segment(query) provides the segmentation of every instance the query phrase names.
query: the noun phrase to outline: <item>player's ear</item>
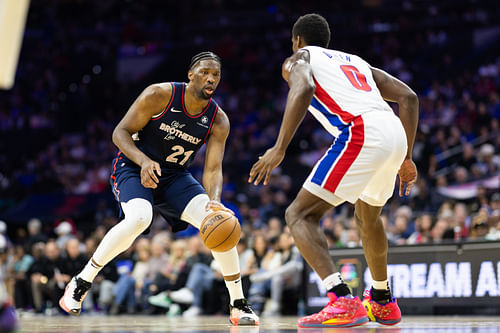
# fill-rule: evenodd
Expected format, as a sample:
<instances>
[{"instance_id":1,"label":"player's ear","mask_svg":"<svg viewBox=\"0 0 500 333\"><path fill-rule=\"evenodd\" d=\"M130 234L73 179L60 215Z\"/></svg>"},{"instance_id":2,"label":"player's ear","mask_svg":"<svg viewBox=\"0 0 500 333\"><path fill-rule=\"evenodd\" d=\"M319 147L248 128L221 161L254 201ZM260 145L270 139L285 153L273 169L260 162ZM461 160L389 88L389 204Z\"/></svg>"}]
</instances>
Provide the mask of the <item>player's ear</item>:
<instances>
[{"instance_id":1,"label":"player's ear","mask_svg":"<svg viewBox=\"0 0 500 333\"><path fill-rule=\"evenodd\" d=\"M194 74L192 70L189 70L188 73L188 77L189 81L192 81L194 77Z\"/></svg>"},{"instance_id":2,"label":"player's ear","mask_svg":"<svg viewBox=\"0 0 500 333\"><path fill-rule=\"evenodd\" d=\"M297 43L299 49L303 48L305 45L304 38L303 40L302 36L298 35L297 38L298 42Z\"/></svg>"}]
</instances>

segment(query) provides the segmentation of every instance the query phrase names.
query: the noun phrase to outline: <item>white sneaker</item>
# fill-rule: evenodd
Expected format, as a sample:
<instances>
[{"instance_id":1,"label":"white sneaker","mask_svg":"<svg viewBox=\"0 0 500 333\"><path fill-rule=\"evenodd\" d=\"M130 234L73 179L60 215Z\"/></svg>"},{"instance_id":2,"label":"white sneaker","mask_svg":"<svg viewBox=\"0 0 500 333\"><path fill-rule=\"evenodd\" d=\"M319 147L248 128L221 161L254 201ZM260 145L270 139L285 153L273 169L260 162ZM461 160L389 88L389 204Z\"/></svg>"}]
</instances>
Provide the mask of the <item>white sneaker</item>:
<instances>
[{"instance_id":1,"label":"white sneaker","mask_svg":"<svg viewBox=\"0 0 500 333\"><path fill-rule=\"evenodd\" d=\"M165 314L169 317L175 317L180 315L181 313L181 309L179 304L174 303L169 307L169 311Z\"/></svg>"},{"instance_id":2,"label":"white sneaker","mask_svg":"<svg viewBox=\"0 0 500 333\"><path fill-rule=\"evenodd\" d=\"M246 299L239 299L234 301L234 305L230 305L230 320L234 326L254 326L259 325L259 318L252 309L248 303Z\"/></svg>"},{"instance_id":3,"label":"white sneaker","mask_svg":"<svg viewBox=\"0 0 500 333\"><path fill-rule=\"evenodd\" d=\"M186 288L181 288L180 290L174 291L170 293L170 297L174 302L182 304L192 304L194 299L194 297L193 293L190 289Z\"/></svg>"},{"instance_id":4,"label":"white sneaker","mask_svg":"<svg viewBox=\"0 0 500 333\"><path fill-rule=\"evenodd\" d=\"M172 302L167 293L168 292L160 292L159 294L151 296L148 297L148 302L152 305L159 307L165 308L169 308L172 304Z\"/></svg>"},{"instance_id":5,"label":"white sneaker","mask_svg":"<svg viewBox=\"0 0 500 333\"><path fill-rule=\"evenodd\" d=\"M182 315L184 318L188 318L195 317L199 316L202 312L200 308L196 306L192 306L185 311L184 311Z\"/></svg>"},{"instance_id":6,"label":"white sneaker","mask_svg":"<svg viewBox=\"0 0 500 333\"><path fill-rule=\"evenodd\" d=\"M67 285L65 291L64 295L60 298L59 303L60 307L65 311L71 315L76 316L80 315L82 302L91 287L92 284L80 278L73 277Z\"/></svg>"}]
</instances>

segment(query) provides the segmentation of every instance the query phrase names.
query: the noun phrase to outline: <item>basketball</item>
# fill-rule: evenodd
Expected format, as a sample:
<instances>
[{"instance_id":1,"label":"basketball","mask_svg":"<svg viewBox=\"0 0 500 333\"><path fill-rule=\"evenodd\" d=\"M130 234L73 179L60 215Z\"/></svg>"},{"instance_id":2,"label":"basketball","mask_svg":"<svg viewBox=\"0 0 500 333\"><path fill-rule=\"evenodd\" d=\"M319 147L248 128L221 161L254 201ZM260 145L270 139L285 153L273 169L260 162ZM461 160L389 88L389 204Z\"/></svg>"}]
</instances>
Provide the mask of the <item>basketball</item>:
<instances>
[{"instance_id":1,"label":"basketball","mask_svg":"<svg viewBox=\"0 0 500 333\"><path fill-rule=\"evenodd\" d=\"M241 230L238 219L233 215L224 211L218 211L210 214L203 220L200 229L200 234L202 241L207 248L216 252L225 252L236 246L240 238Z\"/></svg>"}]
</instances>

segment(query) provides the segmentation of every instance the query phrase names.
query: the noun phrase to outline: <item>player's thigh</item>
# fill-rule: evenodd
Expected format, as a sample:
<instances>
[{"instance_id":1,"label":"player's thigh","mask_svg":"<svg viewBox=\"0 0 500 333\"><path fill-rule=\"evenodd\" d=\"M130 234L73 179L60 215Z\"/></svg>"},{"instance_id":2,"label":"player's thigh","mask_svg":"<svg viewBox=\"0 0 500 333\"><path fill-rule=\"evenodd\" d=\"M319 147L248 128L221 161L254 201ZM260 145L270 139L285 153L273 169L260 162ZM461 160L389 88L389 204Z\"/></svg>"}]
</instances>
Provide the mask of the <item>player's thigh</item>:
<instances>
[{"instance_id":1,"label":"player's thigh","mask_svg":"<svg viewBox=\"0 0 500 333\"><path fill-rule=\"evenodd\" d=\"M379 152L379 156L378 163L373 163L375 171L366 184L359 198L365 202L373 206L383 206L386 202L393 194L397 173L404 159L407 149L406 135L400 121L395 115L383 113L382 119L374 118L376 115L370 115L371 118L365 117L368 122L371 119L376 119L369 123L373 124L367 128L367 139L372 145L371 150Z\"/></svg>"},{"instance_id":2,"label":"player's thigh","mask_svg":"<svg viewBox=\"0 0 500 333\"><path fill-rule=\"evenodd\" d=\"M112 182L113 191L115 198L119 203L120 214L120 218L126 217L129 218L133 217L137 219L143 219L150 220L152 216L153 204L153 189L146 188L142 185L139 173L133 168L120 170L115 173Z\"/></svg>"},{"instance_id":3,"label":"player's thigh","mask_svg":"<svg viewBox=\"0 0 500 333\"><path fill-rule=\"evenodd\" d=\"M176 175L172 181L166 186L161 193L161 198L156 198L156 201L161 201L162 204L157 205L170 215L174 218L188 222L197 227L201 224L200 215L195 213L205 212L204 208L209 199L202 185L188 172L180 171ZM189 204L194 200L197 204ZM189 212L185 212L188 207Z\"/></svg>"}]
</instances>

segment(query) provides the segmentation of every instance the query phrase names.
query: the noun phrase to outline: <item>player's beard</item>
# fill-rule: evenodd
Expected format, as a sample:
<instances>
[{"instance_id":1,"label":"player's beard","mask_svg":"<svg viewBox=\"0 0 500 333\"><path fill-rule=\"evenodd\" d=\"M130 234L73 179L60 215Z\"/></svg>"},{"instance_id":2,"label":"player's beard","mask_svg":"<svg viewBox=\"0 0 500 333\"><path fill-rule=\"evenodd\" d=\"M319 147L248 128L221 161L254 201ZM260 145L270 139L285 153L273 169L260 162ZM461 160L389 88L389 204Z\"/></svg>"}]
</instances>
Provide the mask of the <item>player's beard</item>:
<instances>
[{"instance_id":1,"label":"player's beard","mask_svg":"<svg viewBox=\"0 0 500 333\"><path fill-rule=\"evenodd\" d=\"M203 90L205 89L201 89L199 95L201 99L209 100L212 97L213 93L212 94L208 94Z\"/></svg>"},{"instance_id":2,"label":"player's beard","mask_svg":"<svg viewBox=\"0 0 500 333\"><path fill-rule=\"evenodd\" d=\"M203 99L208 100L212 97L212 94L209 94L211 95L204 93L206 92L202 90L200 93L200 97Z\"/></svg>"}]
</instances>

